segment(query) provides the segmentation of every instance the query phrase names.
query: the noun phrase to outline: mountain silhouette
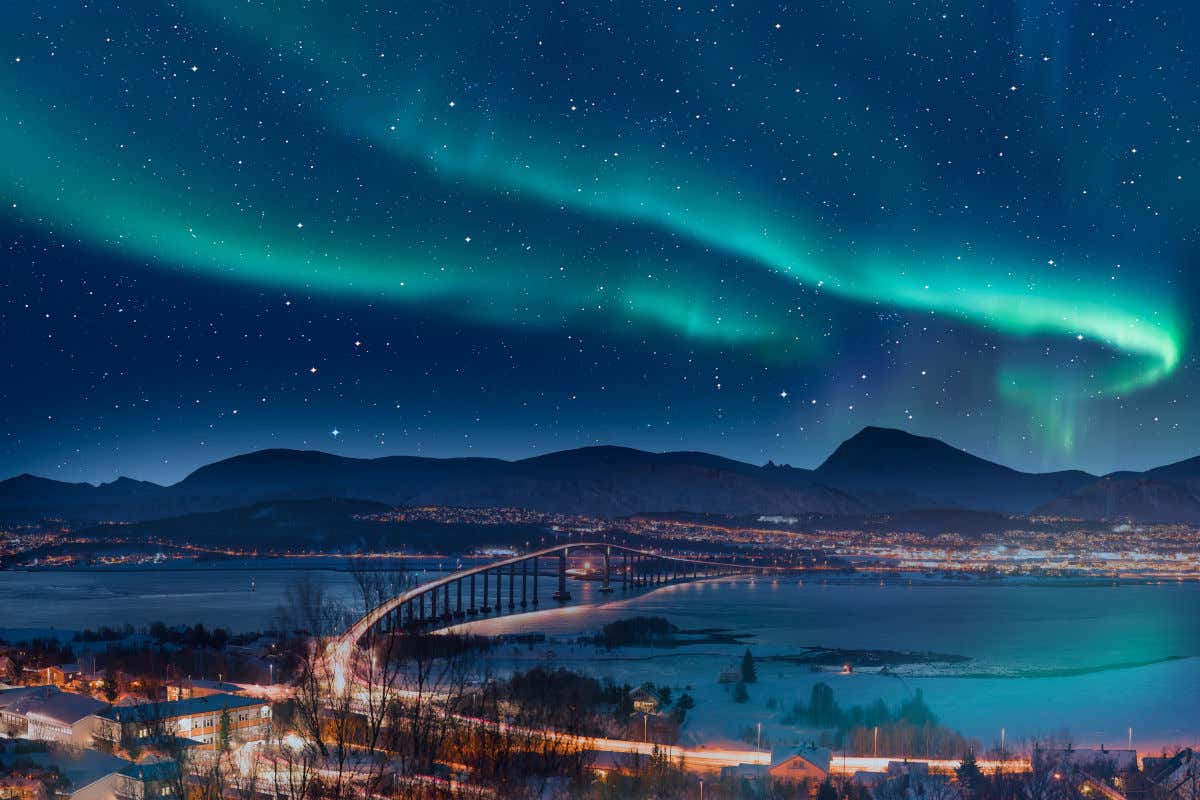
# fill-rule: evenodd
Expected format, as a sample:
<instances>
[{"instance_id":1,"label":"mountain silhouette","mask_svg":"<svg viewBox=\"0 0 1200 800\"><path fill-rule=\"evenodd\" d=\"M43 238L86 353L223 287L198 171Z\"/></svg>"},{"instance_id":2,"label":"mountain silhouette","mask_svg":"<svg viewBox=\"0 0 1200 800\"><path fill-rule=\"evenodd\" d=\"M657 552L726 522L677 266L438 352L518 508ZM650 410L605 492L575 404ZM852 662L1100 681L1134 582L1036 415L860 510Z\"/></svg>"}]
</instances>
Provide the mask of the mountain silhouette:
<instances>
[{"instance_id":1,"label":"mountain silhouette","mask_svg":"<svg viewBox=\"0 0 1200 800\"><path fill-rule=\"evenodd\" d=\"M849 491L903 491L930 501L928 505L1023 513L1096 480L1096 476L1078 470L1047 473L1025 473L978 457L933 438L918 436L894 429L867 427L840 445L814 472L817 481Z\"/></svg>"},{"instance_id":2,"label":"mountain silhouette","mask_svg":"<svg viewBox=\"0 0 1200 800\"><path fill-rule=\"evenodd\" d=\"M616 446L583 447L512 461L490 458L431 458L408 456L353 458L317 451L270 449L246 453L202 466L171 487L123 478L105 484L67 483L25 474L0 482L0 520L58 517L79 521L134 521L239 508L275 501L344 498L398 506L445 505L472 507L512 507L610 517L641 513L684 512L731 515L790 514L856 515L934 509L954 509L1009 514L1039 513L1099 520L1200 521L1200 457L1138 473L1121 472L1102 477L1075 470L1044 473L1021 472L965 452L937 439L881 427L866 427L843 443L815 470L773 464L755 465L703 452L652 452Z\"/></svg>"}]
</instances>

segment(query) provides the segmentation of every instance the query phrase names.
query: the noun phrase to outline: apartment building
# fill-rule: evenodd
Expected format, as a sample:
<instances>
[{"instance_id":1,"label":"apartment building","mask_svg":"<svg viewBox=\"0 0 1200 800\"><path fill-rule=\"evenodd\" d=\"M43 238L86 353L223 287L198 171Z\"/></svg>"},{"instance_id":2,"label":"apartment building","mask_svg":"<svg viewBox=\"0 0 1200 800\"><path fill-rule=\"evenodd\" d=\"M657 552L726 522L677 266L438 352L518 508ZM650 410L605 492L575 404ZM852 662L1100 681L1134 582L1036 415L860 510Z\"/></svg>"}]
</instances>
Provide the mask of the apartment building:
<instances>
[{"instance_id":1,"label":"apartment building","mask_svg":"<svg viewBox=\"0 0 1200 800\"><path fill-rule=\"evenodd\" d=\"M220 735L222 715L228 714L230 740L236 742L260 741L268 738L272 719L270 705L261 699L224 694L215 694L179 700L115 707L96 715L95 737L118 746L168 736L176 736L198 742L202 750L215 749Z\"/></svg>"}]
</instances>

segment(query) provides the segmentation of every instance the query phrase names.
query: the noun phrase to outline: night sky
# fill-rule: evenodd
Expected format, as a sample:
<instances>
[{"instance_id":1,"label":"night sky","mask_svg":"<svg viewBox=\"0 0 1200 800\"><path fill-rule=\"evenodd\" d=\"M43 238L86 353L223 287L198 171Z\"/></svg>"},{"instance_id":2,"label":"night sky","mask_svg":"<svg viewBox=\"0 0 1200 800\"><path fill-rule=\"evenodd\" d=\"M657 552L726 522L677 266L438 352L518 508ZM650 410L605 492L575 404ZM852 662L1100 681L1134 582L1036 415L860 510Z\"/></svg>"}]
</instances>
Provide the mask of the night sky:
<instances>
[{"instance_id":1,"label":"night sky","mask_svg":"<svg viewBox=\"0 0 1200 800\"><path fill-rule=\"evenodd\" d=\"M842 439L871 423L923 433L1020 468L1140 468L1200 453L1192 331L1197 308L1198 4L1052 2L573 3L462 3L34 2L9 7L0 26L0 477L27 471L67 480L110 480L120 474L170 483L208 461L262 447L316 448L351 455L482 455L514 458L594 443L715 452L750 461L815 465Z\"/></svg>"}]
</instances>

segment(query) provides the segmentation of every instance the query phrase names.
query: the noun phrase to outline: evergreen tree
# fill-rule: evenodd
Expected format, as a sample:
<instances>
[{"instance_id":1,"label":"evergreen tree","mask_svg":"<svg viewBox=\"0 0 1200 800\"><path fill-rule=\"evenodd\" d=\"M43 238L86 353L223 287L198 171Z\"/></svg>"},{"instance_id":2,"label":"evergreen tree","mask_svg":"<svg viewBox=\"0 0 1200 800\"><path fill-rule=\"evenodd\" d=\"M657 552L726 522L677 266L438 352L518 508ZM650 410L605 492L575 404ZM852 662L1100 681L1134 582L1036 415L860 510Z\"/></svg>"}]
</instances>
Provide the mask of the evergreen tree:
<instances>
[{"instance_id":1,"label":"evergreen tree","mask_svg":"<svg viewBox=\"0 0 1200 800\"><path fill-rule=\"evenodd\" d=\"M757 679L755 663L754 659L749 649L747 649L744 654L741 667L742 683L756 683Z\"/></svg>"},{"instance_id":2,"label":"evergreen tree","mask_svg":"<svg viewBox=\"0 0 1200 800\"><path fill-rule=\"evenodd\" d=\"M811 724L822 726L834 726L840 722L841 710L836 703L833 690L829 685L819 681L811 688L807 722Z\"/></svg>"},{"instance_id":3,"label":"evergreen tree","mask_svg":"<svg viewBox=\"0 0 1200 800\"><path fill-rule=\"evenodd\" d=\"M219 720L217 736L217 749L222 752L226 752L230 749L232 742L232 720L230 715L228 709L224 709L221 714Z\"/></svg>"},{"instance_id":4,"label":"evergreen tree","mask_svg":"<svg viewBox=\"0 0 1200 800\"><path fill-rule=\"evenodd\" d=\"M956 769L956 775L961 785L968 790L975 790L984 776L978 765L973 751L968 751L964 756L961 763Z\"/></svg>"},{"instance_id":5,"label":"evergreen tree","mask_svg":"<svg viewBox=\"0 0 1200 800\"><path fill-rule=\"evenodd\" d=\"M821 783L816 796L818 800L837 800L837 792L831 782L827 779Z\"/></svg>"},{"instance_id":6,"label":"evergreen tree","mask_svg":"<svg viewBox=\"0 0 1200 800\"><path fill-rule=\"evenodd\" d=\"M749 699L749 695L744 682L740 681L734 686L733 697L734 702L739 703L746 703Z\"/></svg>"}]
</instances>

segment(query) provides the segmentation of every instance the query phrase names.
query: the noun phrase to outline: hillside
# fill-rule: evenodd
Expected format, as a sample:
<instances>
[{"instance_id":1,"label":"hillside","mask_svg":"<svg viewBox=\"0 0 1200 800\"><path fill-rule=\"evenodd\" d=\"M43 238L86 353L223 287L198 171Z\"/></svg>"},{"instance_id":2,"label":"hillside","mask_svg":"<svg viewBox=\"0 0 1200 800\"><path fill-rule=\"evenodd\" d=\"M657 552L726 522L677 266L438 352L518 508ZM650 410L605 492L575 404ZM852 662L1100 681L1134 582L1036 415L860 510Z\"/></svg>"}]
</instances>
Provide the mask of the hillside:
<instances>
[{"instance_id":1,"label":"hillside","mask_svg":"<svg viewBox=\"0 0 1200 800\"><path fill-rule=\"evenodd\" d=\"M619 447L584 447L513 461L485 458L441 459L403 456L363 459L320 452L277 449L252 452L204 465L171 487L122 478L107 484L65 483L24 474L0 483L0 520L22 520L58 517L79 521L141 521L248 507L263 503L331 498L350 498L389 505L505 506L610 517L659 512L735 515L776 514L860 515L940 509L1008 514L1038 513L1098 520L1200 521L1200 457L1139 473L1117 473L1101 478L1079 471L1026 473L983 459L937 440L890 429L868 427L844 442L815 471L771 464L759 466L701 452L651 452Z\"/></svg>"}]
</instances>

